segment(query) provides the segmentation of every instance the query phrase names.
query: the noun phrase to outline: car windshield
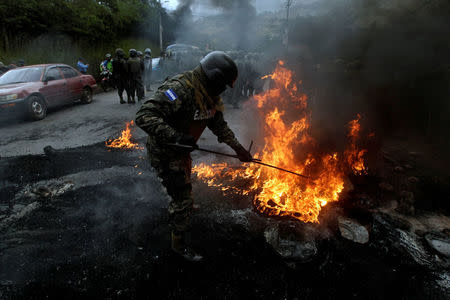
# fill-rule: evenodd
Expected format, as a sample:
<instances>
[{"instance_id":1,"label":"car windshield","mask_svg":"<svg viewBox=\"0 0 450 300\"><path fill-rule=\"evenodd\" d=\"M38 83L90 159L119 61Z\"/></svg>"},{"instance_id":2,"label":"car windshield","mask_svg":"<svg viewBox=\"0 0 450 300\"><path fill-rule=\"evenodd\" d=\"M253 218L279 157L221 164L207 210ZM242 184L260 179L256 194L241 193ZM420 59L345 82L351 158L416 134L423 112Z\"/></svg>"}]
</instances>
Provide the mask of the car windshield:
<instances>
[{"instance_id":1,"label":"car windshield","mask_svg":"<svg viewBox=\"0 0 450 300\"><path fill-rule=\"evenodd\" d=\"M29 82L35 82L40 80L43 71L43 67L32 67L28 68L14 69L7 72L0 77L0 85Z\"/></svg>"}]
</instances>

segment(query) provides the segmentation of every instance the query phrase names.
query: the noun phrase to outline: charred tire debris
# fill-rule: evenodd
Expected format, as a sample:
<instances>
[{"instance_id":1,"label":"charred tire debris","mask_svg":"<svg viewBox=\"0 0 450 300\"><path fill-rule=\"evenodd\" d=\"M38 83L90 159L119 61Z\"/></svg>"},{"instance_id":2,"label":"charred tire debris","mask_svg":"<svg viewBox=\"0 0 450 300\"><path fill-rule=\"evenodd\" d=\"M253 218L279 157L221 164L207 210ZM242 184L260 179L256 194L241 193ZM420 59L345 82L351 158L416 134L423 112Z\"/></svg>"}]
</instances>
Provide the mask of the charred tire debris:
<instances>
[{"instance_id":1,"label":"charred tire debris","mask_svg":"<svg viewBox=\"0 0 450 300\"><path fill-rule=\"evenodd\" d=\"M446 299L449 291L449 261L445 251L436 252L432 243L441 247L446 244L445 232L426 233L415 230L414 220L399 214L373 210L374 194L367 191L385 194L395 193L378 188L381 178L369 178L364 182L356 183L352 192L341 202L326 207L320 224L307 224L292 220L269 218L259 214L252 208L251 199L226 198L198 181L193 181L198 206L191 234L199 238L192 242L204 250L205 262L194 264L183 261L170 252L168 221L165 210L168 200L157 178L151 170L142 152L109 150L101 143L91 146L62 150L46 147L45 154L1 159L0 212L0 295L2 299L76 299L93 297L99 299L140 299L157 295L161 298L199 298L212 295L228 298L240 297L290 299L298 297L313 298L345 297L368 298L421 298ZM357 226L363 226L369 236L369 240L354 241L350 238L344 238L341 230L362 229ZM345 229L340 228L337 215L346 220Z\"/></svg>"}]
</instances>

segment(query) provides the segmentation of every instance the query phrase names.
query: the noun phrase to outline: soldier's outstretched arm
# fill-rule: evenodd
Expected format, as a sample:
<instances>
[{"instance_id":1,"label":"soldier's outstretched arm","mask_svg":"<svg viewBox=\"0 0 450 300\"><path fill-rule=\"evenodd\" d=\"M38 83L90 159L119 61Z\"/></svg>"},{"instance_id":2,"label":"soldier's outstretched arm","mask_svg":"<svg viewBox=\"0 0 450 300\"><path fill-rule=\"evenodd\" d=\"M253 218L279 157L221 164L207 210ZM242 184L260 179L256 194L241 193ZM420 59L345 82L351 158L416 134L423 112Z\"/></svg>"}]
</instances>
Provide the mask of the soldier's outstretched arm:
<instances>
[{"instance_id":1,"label":"soldier's outstretched arm","mask_svg":"<svg viewBox=\"0 0 450 300\"><path fill-rule=\"evenodd\" d=\"M177 96L176 91L170 88L165 90L160 88L151 99L145 102L136 114L136 125L138 126L150 135L156 137L161 143L174 142L179 134L179 133L167 123L181 106L181 101Z\"/></svg>"},{"instance_id":2,"label":"soldier's outstretched arm","mask_svg":"<svg viewBox=\"0 0 450 300\"><path fill-rule=\"evenodd\" d=\"M216 112L213 118L208 122L207 126L218 138L219 143L223 142L230 146L231 148L235 149L241 145L236 138L233 132L229 127L227 123L224 119L223 114L221 111L217 111L219 112Z\"/></svg>"},{"instance_id":3,"label":"soldier's outstretched arm","mask_svg":"<svg viewBox=\"0 0 450 300\"><path fill-rule=\"evenodd\" d=\"M215 115L209 122L207 126L218 138L218 142L224 142L232 148L237 154L239 159L244 162L248 162L252 161L252 157L250 153L242 146L236 138L232 130L228 126L227 122L224 119L222 111L218 111Z\"/></svg>"}]
</instances>

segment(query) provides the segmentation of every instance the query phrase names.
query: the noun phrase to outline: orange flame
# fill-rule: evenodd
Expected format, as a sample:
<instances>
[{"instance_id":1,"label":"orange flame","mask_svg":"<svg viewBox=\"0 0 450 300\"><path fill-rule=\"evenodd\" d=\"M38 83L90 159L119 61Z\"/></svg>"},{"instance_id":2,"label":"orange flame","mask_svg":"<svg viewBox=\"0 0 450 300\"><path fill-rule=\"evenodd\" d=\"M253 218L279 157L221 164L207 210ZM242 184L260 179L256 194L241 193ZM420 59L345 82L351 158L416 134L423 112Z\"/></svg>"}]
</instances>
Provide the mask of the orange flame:
<instances>
[{"instance_id":1,"label":"orange flame","mask_svg":"<svg viewBox=\"0 0 450 300\"><path fill-rule=\"evenodd\" d=\"M345 158L349 167L350 167L354 174L359 175L367 174L367 168L364 161L364 156L367 150L363 149L362 150L358 149L356 143L358 139L361 127L359 123L361 116L358 114L356 119L351 121L347 124L349 129L348 137L350 138L350 147L344 153Z\"/></svg>"},{"instance_id":2,"label":"orange flame","mask_svg":"<svg viewBox=\"0 0 450 300\"><path fill-rule=\"evenodd\" d=\"M105 142L106 146L111 148L132 149L140 149L139 145L136 143L131 142L131 138L132 136L130 126L134 126L134 121L131 121L126 123L126 128L121 132L121 136L119 138L115 139L111 139Z\"/></svg>"},{"instance_id":3,"label":"orange flame","mask_svg":"<svg viewBox=\"0 0 450 300\"><path fill-rule=\"evenodd\" d=\"M289 216L304 222L318 222L318 218L321 208L330 202L337 201L344 188L345 169L351 169L358 174L363 174L359 171L366 170L363 159L366 150L359 150L356 145L356 141L360 128L359 119L349 122L351 146L349 150L345 151L343 159L339 159L338 153L325 154L309 153L307 149L313 148L316 142L310 135L310 113L307 108L307 96L299 91L299 86L293 81L293 73L280 61L274 73L265 77L273 79L273 88L259 95L255 95L253 99L256 103L264 128L264 148L254 156L266 163L307 175L314 179L306 179L287 173L255 164L244 164L243 168L237 169L229 166L225 163L208 165L202 164L194 166L193 171L205 183L220 190L225 194L254 195L253 203L259 211L272 216ZM246 181L245 186L239 186L240 181Z\"/></svg>"}]
</instances>

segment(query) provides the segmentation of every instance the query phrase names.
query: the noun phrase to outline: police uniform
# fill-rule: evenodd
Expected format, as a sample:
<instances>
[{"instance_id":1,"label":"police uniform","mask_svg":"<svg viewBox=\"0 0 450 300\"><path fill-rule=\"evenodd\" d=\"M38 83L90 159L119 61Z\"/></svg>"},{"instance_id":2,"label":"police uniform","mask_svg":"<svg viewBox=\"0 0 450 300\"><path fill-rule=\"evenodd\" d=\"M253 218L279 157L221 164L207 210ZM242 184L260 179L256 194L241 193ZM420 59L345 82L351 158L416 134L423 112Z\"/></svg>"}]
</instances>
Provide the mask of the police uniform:
<instances>
[{"instance_id":1,"label":"police uniform","mask_svg":"<svg viewBox=\"0 0 450 300\"><path fill-rule=\"evenodd\" d=\"M127 63L123 56L123 54L118 54L121 52L117 50L116 50L116 57L112 62L112 66L114 83L117 87L118 91L118 94L120 98L120 102L124 104L123 95L123 91L126 90L128 94L127 83ZM122 52L120 53L123 53L123 49Z\"/></svg>"},{"instance_id":2,"label":"police uniform","mask_svg":"<svg viewBox=\"0 0 450 300\"><path fill-rule=\"evenodd\" d=\"M130 57L127 62L128 80L128 89L127 94L131 97L130 101L134 102L135 96L136 96L140 99L142 95L141 94L142 77L141 76L143 65L139 57Z\"/></svg>"}]
</instances>

